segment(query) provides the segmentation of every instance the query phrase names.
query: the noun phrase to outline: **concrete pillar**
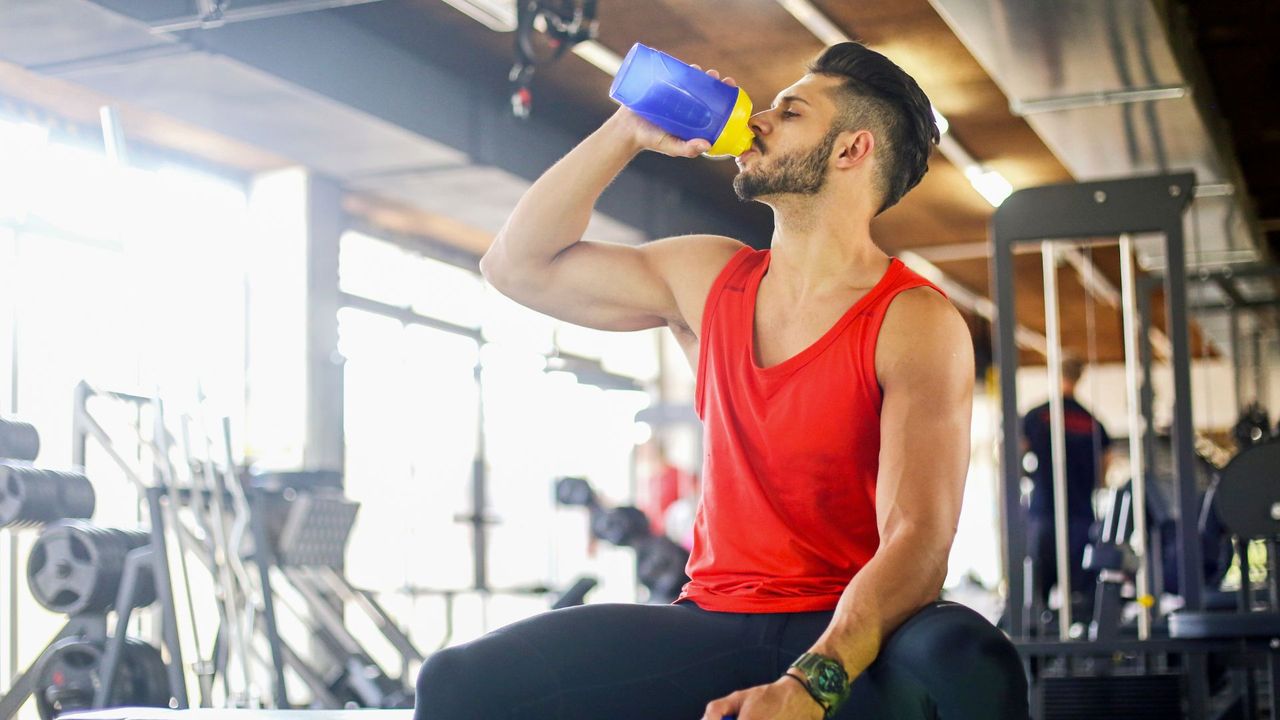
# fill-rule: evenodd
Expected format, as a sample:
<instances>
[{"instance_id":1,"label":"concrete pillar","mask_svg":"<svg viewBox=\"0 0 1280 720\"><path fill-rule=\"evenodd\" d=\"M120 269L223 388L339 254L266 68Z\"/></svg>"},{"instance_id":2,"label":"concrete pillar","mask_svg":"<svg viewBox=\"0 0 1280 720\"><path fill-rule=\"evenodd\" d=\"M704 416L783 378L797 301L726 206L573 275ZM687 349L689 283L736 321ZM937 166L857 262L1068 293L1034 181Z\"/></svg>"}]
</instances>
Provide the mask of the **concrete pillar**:
<instances>
[{"instance_id":1,"label":"concrete pillar","mask_svg":"<svg viewBox=\"0 0 1280 720\"><path fill-rule=\"evenodd\" d=\"M253 238L248 257L246 457L263 467L275 470L344 468L342 364L337 349L338 241L345 224L339 202L340 190L336 183L300 168L292 168L257 176L251 184L250 209Z\"/></svg>"}]
</instances>

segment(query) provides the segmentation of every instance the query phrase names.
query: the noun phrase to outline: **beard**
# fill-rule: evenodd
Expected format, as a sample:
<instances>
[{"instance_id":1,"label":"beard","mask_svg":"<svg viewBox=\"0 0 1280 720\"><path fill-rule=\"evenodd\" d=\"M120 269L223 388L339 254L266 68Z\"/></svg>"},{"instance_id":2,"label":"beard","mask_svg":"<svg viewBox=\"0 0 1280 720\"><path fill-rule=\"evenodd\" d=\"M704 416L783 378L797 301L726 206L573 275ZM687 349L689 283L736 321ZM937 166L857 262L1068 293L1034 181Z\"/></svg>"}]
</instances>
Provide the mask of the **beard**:
<instances>
[{"instance_id":1,"label":"beard","mask_svg":"<svg viewBox=\"0 0 1280 720\"><path fill-rule=\"evenodd\" d=\"M764 196L782 194L815 195L824 187L827 177L827 161L839 131L832 129L809 150L801 150L779 156L769 168L744 169L733 179L733 188L740 201L747 202Z\"/></svg>"}]
</instances>

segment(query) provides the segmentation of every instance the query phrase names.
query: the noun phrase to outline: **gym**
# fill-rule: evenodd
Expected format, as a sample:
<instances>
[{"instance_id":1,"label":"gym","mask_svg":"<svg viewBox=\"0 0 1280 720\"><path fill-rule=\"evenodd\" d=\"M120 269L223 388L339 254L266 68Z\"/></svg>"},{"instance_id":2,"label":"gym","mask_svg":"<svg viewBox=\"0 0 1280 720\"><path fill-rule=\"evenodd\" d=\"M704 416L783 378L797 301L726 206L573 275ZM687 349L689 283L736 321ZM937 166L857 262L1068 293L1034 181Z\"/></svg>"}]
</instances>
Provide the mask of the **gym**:
<instances>
[{"instance_id":1,"label":"gym","mask_svg":"<svg viewBox=\"0 0 1280 720\"><path fill-rule=\"evenodd\" d=\"M1280 98L1280 2L1255 0L0 0L0 720L700 720L1280 720Z\"/></svg>"}]
</instances>

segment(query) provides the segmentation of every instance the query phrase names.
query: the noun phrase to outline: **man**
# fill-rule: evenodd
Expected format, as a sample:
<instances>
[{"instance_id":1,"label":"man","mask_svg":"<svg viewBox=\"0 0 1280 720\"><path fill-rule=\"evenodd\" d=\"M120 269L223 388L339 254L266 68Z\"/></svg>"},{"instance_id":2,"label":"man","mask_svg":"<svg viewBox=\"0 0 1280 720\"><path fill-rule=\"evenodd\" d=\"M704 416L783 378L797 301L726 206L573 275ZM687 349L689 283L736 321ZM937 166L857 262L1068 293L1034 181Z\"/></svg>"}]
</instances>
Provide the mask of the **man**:
<instances>
[{"instance_id":1,"label":"man","mask_svg":"<svg viewBox=\"0 0 1280 720\"><path fill-rule=\"evenodd\" d=\"M766 203L776 217L771 251L755 251L732 238L690 234L633 247L580 241L597 197L634 156L645 149L689 159L710 148L705 140L680 141L623 108L542 176L523 197L480 265L497 289L532 308L573 323L614 331L669 327L698 375L696 409L704 422L706 457L687 586L672 606L588 605L533 617L429 658L418 680L418 718L488 717L677 720L735 715L741 720L928 717L928 699L860 681L893 629L939 595L958 518L967 465L974 369L971 340L964 321L940 292L875 246L868 224L919 182L939 136L928 99L912 78L883 56L853 42L828 47L770 107L752 116L755 147L739 158L734 188L740 200Z\"/></svg>"},{"instance_id":2,"label":"man","mask_svg":"<svg viewBox=\"0 0 1280 720\"><path fill-rule=\"evenodd\" d=\"M1064 406L1065 454L1070 576L1074 616L1086 621L1092 610L1096 574L1083 568L1084 550L1089 541L1089 530L1094 521L1092 494L1105 481L1106 453L1112 441L1105 428L1075 397L1074 393L1085 366L1077 357L1068 356L1063 358L1060 383ZM1051 587L1057 582L1052 444L1050 430L1050 410L1047 402L1027 412L1023 420L1023 433L1026 450L1035 456L1035 468L1031 474L1033 484L1028 517L1028 550L1034 562L1035 597L1046 608Z\"/></svg>"}]
</instances>

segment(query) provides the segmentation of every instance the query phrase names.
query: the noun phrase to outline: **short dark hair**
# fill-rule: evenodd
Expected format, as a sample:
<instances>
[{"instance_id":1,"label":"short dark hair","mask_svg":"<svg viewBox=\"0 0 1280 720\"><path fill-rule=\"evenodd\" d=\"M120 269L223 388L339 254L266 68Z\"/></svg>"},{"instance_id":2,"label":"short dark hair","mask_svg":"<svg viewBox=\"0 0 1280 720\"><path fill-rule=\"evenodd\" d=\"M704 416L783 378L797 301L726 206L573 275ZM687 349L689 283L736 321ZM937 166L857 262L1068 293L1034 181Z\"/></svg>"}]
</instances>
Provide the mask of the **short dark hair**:
<instances>
[{"instance_id":1,"label":"short dark hair","mask_svg":"<svg viewBox=\"0 0 1280 720\"><path fill-rule=\"evenodd\" d=\"M1074 384L1078 382L1083 374L1085 368L1085 364L1079 357L1065 352L1061 360L1061 369L1062 379L1067 382Z\"/></svg>"},{"instance_id":2,"label":"short dark hair","mask_svg":"<svg viewBox=\"0 0 1280 720\"><path fill-rule=\"evenodd\" d=\"M806 66L809 73L842 77L843 81L833 93L838 110L830 132L869 128L876 136L878 147L889 152L878 154L880 159L877 185L883 199L877 215L895 204L923 178L928 168L928 159L933 145L939 143L940 135L929 99L911 76L886 57L857 42L849 41L830 46Z\"/></svg>"}]
</instances>

